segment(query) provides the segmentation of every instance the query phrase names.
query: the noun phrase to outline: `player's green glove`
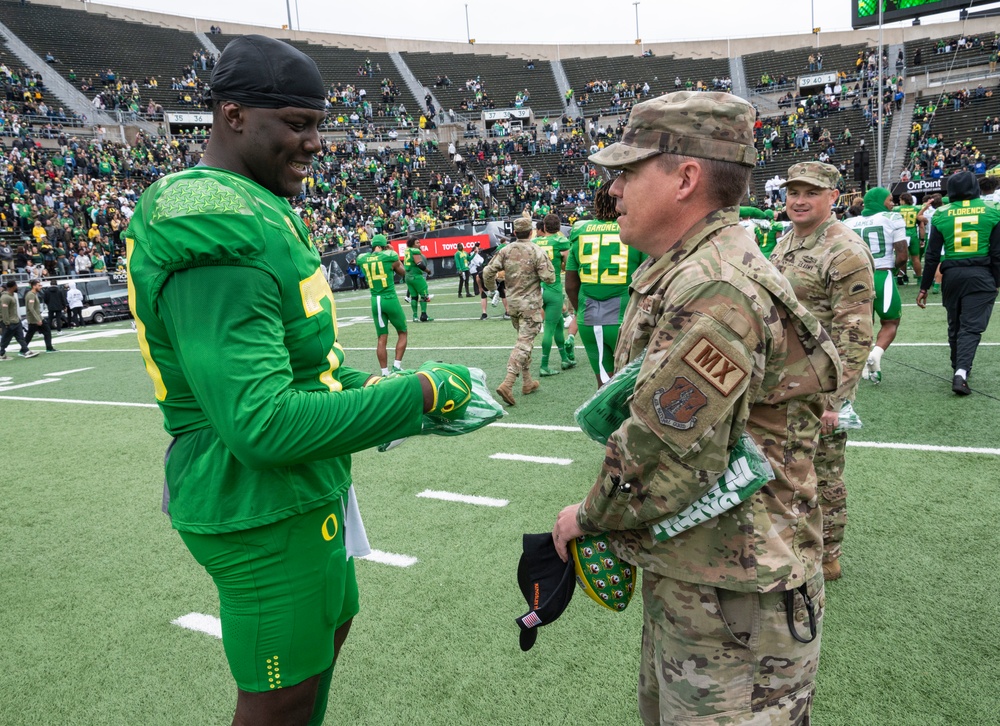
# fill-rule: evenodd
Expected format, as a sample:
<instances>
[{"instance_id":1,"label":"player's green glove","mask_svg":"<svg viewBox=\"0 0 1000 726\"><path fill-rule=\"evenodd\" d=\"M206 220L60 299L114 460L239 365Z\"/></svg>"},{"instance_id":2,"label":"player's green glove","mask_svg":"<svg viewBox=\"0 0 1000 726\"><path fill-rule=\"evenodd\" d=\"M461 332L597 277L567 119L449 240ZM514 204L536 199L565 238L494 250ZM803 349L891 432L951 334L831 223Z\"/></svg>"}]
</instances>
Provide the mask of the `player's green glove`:
<instances>
[{"instance_id":1,"label":"player's green glove","mask_svg":"<svg viewBox=\"0 0 1000 726\"><path fill-rule=\"evenodd\" d=\"M463 366L436 362L426 362L417 369L417 374L425 377L431 384L433 391L432 407L424 415L453 419L461 417L472 396L472 384L469 369Z\"/></svg>"}]
</instances>

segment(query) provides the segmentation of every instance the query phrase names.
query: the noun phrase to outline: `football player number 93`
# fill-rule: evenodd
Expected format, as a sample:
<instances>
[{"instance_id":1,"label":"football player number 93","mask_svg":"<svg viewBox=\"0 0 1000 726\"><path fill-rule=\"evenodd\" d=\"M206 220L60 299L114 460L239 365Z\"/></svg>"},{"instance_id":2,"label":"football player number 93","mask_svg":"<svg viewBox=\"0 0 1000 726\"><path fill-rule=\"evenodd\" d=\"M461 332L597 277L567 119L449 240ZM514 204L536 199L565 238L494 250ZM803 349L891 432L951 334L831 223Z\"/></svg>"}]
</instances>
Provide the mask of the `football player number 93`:
<instances>
[{"instance_id":1,"label":"football player number 93","mask_svg":"<svg viewBox=\"0 0 1000 726\"><path fill-rule=\"evenodd\" d=\"M594 284L623 285L627 283L628 258L628 252L617 234L592 234L579 236L579 275L581 283ZM599 262L606 247L609 254L608 263L605 269L601 272Z\"/></svg>"}]
</instances>

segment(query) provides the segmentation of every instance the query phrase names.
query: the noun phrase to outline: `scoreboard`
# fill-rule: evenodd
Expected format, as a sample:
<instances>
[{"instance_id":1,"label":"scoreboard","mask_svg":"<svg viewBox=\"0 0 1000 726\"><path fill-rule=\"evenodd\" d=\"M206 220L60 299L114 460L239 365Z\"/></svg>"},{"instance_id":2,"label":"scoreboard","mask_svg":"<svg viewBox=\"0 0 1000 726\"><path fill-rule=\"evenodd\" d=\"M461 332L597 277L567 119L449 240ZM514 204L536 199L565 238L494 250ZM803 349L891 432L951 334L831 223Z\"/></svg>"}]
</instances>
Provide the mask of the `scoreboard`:
<instances>
[{"instance_id":1,"label":"scoreboard","mask_svg":"<svg viewBox=\"0 0 1000 726\"><path fill-rule=\"evenodd\" d=\"M877 25L879 21L879 3L882 3L882 21L887 23L956 10L967 9L974 5L982 5L996 0L852 0L852 27L855 29Z\"/></svg>"}]
</instances>

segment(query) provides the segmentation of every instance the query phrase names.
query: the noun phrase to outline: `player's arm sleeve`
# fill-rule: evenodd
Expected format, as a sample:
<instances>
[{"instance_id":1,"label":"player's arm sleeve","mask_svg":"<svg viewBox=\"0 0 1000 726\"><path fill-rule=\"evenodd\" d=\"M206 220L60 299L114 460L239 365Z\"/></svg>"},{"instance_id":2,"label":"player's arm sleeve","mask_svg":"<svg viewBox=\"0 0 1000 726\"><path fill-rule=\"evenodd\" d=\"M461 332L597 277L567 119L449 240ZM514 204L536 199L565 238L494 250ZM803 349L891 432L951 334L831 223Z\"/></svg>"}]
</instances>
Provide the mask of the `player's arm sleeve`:
<instances>
[{"instance_id":1,"label":"player's arm sleeve","mask_svg":"<svg viewBox=\"0 0 1000 726\"><path fill-rule=\"evenodd\" d=\"M293 377L281 319L281 306L277 282L267 273L254 267L214 266L189 269L173 274L161 292L159 311L177 351L180 366L196 400L222 441L245 466L255 469L277 468L356 452L388 440L420 433L424 397L417 376L402 376L363 388L362 371L345 370L345 391L305 391L292 388Z\"/></svg>"},{"instance_id":2,"label":"player's arm sleeve","mask_svg":"<svg viewBox=\"0 0 1000 726\"><path fill-rule=\"evenodd\" d=\"M564 288L573 310L577 310L579 302L580 280L578 272L576 269L571 270L567 269L565 274L564 283Z\"/></svg>"},{"instance_id":3,"label":"player's arm sleeve","mask_svg":"<svg viewBox=\"0 0 1000 726\"><path fill-rule=\"evenodd\" d=\"M840 357L843 367L840 387L826 398L826 409L838 412L846 400L852 399L871 348L874 336L873 323L874 277L872 263L867 255L861 255L849 250L839 255L832 261L828 277L828 287L833 316L828 331Z\"/></svg>"},{"instance_id":4,"label":"player's arm sleeve","mask_svg":"<svg viewBox=\"0 0 1000 726\"><path fill-rule=\"evenodd\" d=\"M758 348L761 325L738 313L729 319L733 309L750 309L750 301L734 301L728 287L716 282L692 286L681 299L670 300L670 312L657 319L629 406L630 417L609 437L601 473L576 514L580 527L589 532L642 528L682 510L709 489L728 466L728 451L743 432L763 375L754 375L753 351ZM744 332L738 335L723 319L727 319Z\"/></svg>"},{"instance_id":5,"label":"player's arm sleeve","mask_svg":"<svg viewBox=\"0 0 1000 726\"><path fill-rule=\"evenodd\" d=\"M943 233L931 223L930 232L925 252L924 265L922 271L922 278L920 286L921 290L925 291L930 289L939 264L944 241Z\"/></svg>"}]
</instances>

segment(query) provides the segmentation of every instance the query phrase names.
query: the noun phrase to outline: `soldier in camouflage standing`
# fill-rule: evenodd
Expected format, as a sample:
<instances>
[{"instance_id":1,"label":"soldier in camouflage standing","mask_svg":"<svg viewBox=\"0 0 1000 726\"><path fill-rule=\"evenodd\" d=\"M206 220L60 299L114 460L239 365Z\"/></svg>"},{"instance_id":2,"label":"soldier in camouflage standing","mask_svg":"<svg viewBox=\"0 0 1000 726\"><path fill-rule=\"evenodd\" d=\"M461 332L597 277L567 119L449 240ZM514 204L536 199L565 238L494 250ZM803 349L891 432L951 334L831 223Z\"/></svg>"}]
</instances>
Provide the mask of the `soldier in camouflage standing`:
<instances>
[{"instance_id":1,"label":"soldier in camouflage standing","mask_svg":"<svg viewBox=\"0 0 1000 726\"><path fill-rule=\"evenodd\" d=\"M831 209L839 196L838 186L841 176L836 167L816 161L793 164L783 185L787 190L786 211L792 223L792 231L779 240L770 259L791 284L799 301L818 319L833 339L842 362L843 370L840 387L826 399L826 408L821 418L822 432L814 460L823 519L823 572L827 582L841 577L840 556L847 516L844 475L847 432L837 432L840 410L846 402L853 401L873 340L874 261L868 247L858 235L837 220Z\"/></svg>"},{"instance_id":2,"label":"soldier in camouflage standing","mask_svg":"<svg viewBox=\"0 0 1000 726\"><path fill-rule=\"evenodd\" d=\"M636 271L615 354L616 371L645 352L623 425L610 436L597 480L584 501L560 511L552 534L563 559L569 541L585 533L606 532L617 555L642 568L644 619L638 694L640 715L646 724L806 724L809 720L823 619L822 528L812 459L820 431L821 397L839 387L841 371L835 347L816 319L795 298L792 287L760 253L752 235L738 225L738 205L748 187L755 161L752 105L728 93L684 91L635 105L621 141L590 157L595 163L622 170L609 191L616 200L622 242L651 255ZM662 542L653 537L650 526L674 514L703 494L726 471L730 451L746 430L772 464L776 478L738 507Z\"/></svg>"},{"instance_id":3,"label":"soldier in camouflage standing","mask_svg":"<svg viewBox=\"0 0 1000 726\"><path fill-rule=\"evenodd\" d=\"M483 272L483 279L486 290L494 290L498 273L504 271L506 281L508 310L513 326L518 332L518 339L508 361L506 377L496 391L508 405L514 406L513 387L518 375L522 375L522 394L527 395L539 388L539 383L531 378L530 369L531 354L534 340L540 331L544 318L541 282L553 283L556 278L553 265L545 251L531 243L533 227L530 217L518 217L513 224L515 240L496 253Z\"/></svg>"}]
</instances>

